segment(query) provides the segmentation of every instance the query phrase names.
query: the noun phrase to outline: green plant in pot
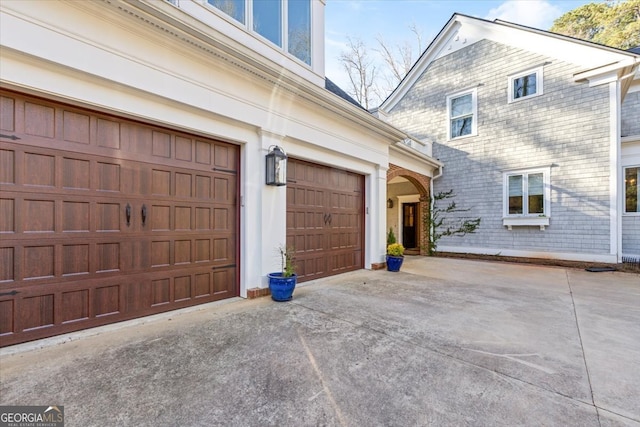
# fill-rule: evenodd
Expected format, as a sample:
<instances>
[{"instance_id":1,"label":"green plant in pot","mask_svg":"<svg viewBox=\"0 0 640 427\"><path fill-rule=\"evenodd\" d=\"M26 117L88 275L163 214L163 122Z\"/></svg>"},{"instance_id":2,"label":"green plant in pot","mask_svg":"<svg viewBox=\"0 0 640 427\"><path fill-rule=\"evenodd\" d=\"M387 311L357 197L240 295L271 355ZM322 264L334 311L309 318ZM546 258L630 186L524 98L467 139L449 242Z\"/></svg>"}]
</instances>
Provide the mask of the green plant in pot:
<instances>
[{"instance_id":1,"label":"green plant in pot","mask_svg":"<svg viewBox=\"0 0 640 427\"><path fill-rule=\"evenodd\" d=\"M399 271L403 262L404 258L404 253L405 249L403 245L399 243L392 243L387 246L387 250L386 261L388 271L397 272Z\"/></svg>"},{"instance_id":2,"label":"green plant in pot","mask_svg":"<svg viewBox=\"0 0 640 427\"><path fill-rule=\"evenodd\" d=\"M295 272L295 268L293 256L295 251L291 248L280 246L278 249L281 259L282 268L280 272L276 272L268 274L270 292L273 300L276 301L290 301L297 282L297 275Z\"/></svg>"}]
</instances>

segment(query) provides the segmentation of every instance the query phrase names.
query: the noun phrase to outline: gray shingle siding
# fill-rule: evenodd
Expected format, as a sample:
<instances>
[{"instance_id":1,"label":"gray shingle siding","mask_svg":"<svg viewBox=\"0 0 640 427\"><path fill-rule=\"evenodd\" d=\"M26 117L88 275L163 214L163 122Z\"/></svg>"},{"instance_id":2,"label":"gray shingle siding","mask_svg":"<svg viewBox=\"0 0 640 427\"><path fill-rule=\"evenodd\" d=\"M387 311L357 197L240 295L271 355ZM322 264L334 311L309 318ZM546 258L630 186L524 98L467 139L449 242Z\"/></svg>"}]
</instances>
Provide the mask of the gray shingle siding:
<instances>
[{"instance_id":1,"label":"gray shingle siding","mask_svg":"<svg viewBox=\"0 0 640 427\"><path fill-rule=\"evenodd\" d=\"M389 119L395 125L420 138L429 138L434 142L433 155L444 163L444 175L434 182L434 192L455 189L457 205L473 209L460 216L479 217L483 220L476 233L462 237L443 238L438 244L447 246L495 248L497 254L502 250L543 251L596 254L608 254L610 249L609 196L609 94L607 86L589 88L587 84L578 84L573 81L573 74L582 70L579 66L486 40L481 41L434 61L401 101L389 113ZM514 227L510 232L503 224L503 172L508 169L541 167L551 165L551 209L550 224L544 232L537 227ZM447 142L446 95L477 87L478 109L478 135ZM510 75L538 67L544 63L544 90L542 96L508 103L508 79Z\"/></svg>"},{"instance_id":2,"label":"gray shingle siding","mask_svg":"<svg viewBox=\"0 0 640 427\"><path fill-rule=\"evenodd\" d=\"M622 221L622 250L623 254L640 256L640 216L623 216Z\"/></svg>"},{"instance_id":3,"label":"gray shingle siding","mask_svg":"<svg viewBox=\"0 0 640 427\"><path fill-rule=\"evenodd\" d=\"M640 135L640 92L633 92L627 94L622 105L621 120L621 136L625 137L635 135Z\"/></svg>"}]
</instances>

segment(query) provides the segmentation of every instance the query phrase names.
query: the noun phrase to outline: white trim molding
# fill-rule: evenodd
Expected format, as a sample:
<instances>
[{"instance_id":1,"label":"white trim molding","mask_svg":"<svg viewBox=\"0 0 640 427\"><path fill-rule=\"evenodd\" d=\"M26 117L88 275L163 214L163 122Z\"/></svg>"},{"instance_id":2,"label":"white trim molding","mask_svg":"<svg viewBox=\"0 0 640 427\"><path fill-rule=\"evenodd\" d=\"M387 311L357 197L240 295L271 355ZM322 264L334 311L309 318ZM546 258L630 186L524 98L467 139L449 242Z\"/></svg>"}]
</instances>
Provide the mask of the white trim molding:
<instances>
[{"instance_id":1,"label":"white trim molding","mask_svg":"<svg viewBox=\"0 0 640 427\"><path fill-rule=\"evenodd\" d=\"M543 81L544 77L543 72L544 66L541 66L511 75L508 78L508 84L509 88L508 95L508 103L518 102L523 100L532 98L543 95L544 91L544 83ZM532 94L528 95L524 95L516 98L514 96L514 81L520 78L527 77L531 75L535 75L536 83L536 92Z\"/></svg>"},{"instance_id":2,"label":"white trim molding","mask_svg":"<svg viewBox=\"0 0 640 427\"><path fill-rule=\"evenodd\" d=\"M460 253L499 256L507 256L527 258L549 259L573 261L612 263L618 263L616 255L563 252L554 252L543 250L525 250L511 249L451 246L438 245L438 252Z\"/></svg>"},{"instance_id":3,"label":"white trim molding","mask_svg":"<svg viewBox=\"0 0 640 427\"><path fill-rule=\"evenodd\" d=\"M447 140L456 140L474 136L477 136L478 113L477 102L478 99L477 94L477 87L473 87L475 88L459 91L446 96L447 116ZM467 95L471 95L472 106L471 113L460 116L456 116L456 118L465 117L471 115L472 119L471 128L471 133L453 137L451 134L451 125L452 119L451 101Z\"/></svg>"},{"instance_id":4,"label":"white trim molding","mask_svg":"<svg viewBox=\"0 0 640 427\"><path fill-rule=\"evenodd\" d=\"M397 224L397 228L398 232L397 239L398 242L404 245L403 236L403 231L402 226L403 218L402 205L405 203L419 203L420 199L419 193L414 195L400 195L395 197L398 199L397 208L397 217L398 219Z\"/></svg>"},{"instance_id":5,"label":"white trim molding","mask_svg":"<svg viewBox=\"0 0 640 427\"><path fill-rule=\"evenodd\" d=\"M551 166L530 168L503 171L503 226L505 226L510 230L515 226L539 226L541 231L544 231L546 226L549 226L551 213L551 187L550 183L551 175ZM514 176L523 176L523 187L527 181L526 177L533 174L539 174L543 174L543 212L531 214L525 212L524 210L527 206L528 197L527 196L527 189L523 188L523 212L522 214L509 214L509 177Z\"/></svg>"},{"instance_id":6,"label":"white trim molding","mask_svg":"<svg viewBox=\"0 0 640 427\"><path fill-rule=\"evenodd\" d=\"M616 262L621 262L622 244L622 214L624 210L623 204L625 199L623 195L624 188L622 162L621 131L621 107L620 103L621 89L621 83L617 80L609 83L609 97L610 125L609 129L610 141L610 155L609 160L611 173L610 176L610 254L616 258Z\"/></svg>"}]
</instances>

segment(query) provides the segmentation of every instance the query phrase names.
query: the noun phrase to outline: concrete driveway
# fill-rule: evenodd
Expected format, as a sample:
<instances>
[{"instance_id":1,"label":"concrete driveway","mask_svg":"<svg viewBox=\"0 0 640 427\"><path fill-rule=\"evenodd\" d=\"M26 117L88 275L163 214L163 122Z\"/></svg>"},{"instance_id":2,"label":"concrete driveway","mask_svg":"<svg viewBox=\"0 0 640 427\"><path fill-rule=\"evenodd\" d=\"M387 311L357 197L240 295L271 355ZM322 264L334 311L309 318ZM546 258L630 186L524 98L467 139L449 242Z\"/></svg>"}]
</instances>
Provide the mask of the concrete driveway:
<instances>
[{"instance_id":1,"label":"concrete driveway","mask_svg":"<svg viewBox=\"0 0 640 427\"><path fill-rule=\"evenodd\" d=\"M589 273L581 270L437 258L408 257L400 273L360 271L299 286L290 303L275 303L269 299L237 300L178 315L174 313L136 326L108 329L100 334L41 349L15 352L28 347L4 349L0 358L0 403L4 405L64 405L67 426L334 426L640 426L640 275L617 273Z\"/></svg>"}]
</instances>

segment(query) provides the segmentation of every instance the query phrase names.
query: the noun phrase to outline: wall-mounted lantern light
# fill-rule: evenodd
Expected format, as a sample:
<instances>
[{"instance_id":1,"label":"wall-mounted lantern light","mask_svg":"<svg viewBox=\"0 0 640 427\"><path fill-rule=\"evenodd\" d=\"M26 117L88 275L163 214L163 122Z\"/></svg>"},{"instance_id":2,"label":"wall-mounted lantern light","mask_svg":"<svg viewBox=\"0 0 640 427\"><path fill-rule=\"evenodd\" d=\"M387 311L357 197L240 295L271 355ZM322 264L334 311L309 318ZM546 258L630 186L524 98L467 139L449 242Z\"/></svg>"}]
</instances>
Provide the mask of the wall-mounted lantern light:
<instances>
[{"instance_id":1,"label":"wall-mounted lantern light","mask_svg":"<svg viewBox=\"0 0 640 427\"><path fill-rule=\"evenodd\" d=\"M281 186L286 185L286 176L287 156L283 149L278 146L272 146L269 148L270 152L266 156L266 185Z\"/></svg>"},{"instance_id":2,"label":"wall-mounted lantern light","mask_svg":"<svg viewBox=\"0 0 640 427\"><path fill-rule=\"evenodd\" d=\"M392 199L390 197L387 201L387 209L388 207L390 209L394 207L394 204Z\"/></svg>"}]
</instances>

